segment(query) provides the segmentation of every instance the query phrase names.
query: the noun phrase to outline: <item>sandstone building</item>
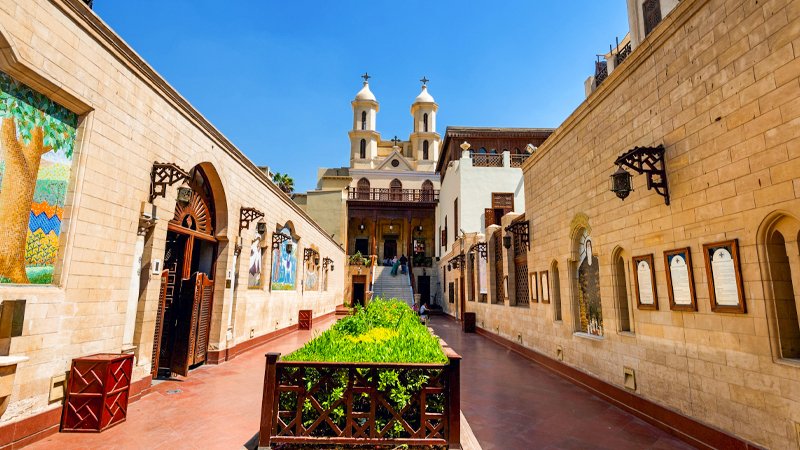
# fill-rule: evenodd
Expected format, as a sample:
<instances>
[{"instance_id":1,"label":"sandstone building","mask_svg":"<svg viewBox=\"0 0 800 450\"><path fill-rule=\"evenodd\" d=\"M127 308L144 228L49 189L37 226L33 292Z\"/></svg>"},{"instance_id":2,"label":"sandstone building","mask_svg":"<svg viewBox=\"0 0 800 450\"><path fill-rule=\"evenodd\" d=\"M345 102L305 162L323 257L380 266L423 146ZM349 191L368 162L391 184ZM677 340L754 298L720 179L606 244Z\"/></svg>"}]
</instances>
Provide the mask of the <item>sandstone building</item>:
<instances>
[{"instance_id":1,"label":"sandstone building","mask_svg":"<svg viewBox=\"0 0 800 450\"><path fill-rule=\"evenodd\" d=\"M312 309L315 315L330 313L343 300L341 271L345 268L344 251L326 232L285 195L244 155L126 44L80 0L19 0L0 2L0 109L3 155L0 161L0 214L3 244L0 262L0 447L58 429L65 374L73 358L101 352L134 354L133 397L149 385L153 376L176 373L192 377L190 369L204 363L221 363L253 345L296 326L299 309Z\"/></svg>"},{"instance_id":2,"label":"sandstone building","mask_svg":"<svg viewBox=\"0 0 800 450\"><path fill-rule=\"evenodd\" d=\"M690 441L725 448L742 448L748 443L771 448L797 448L800 425L800 246L800 3L794 1L688 0L668 3L672 11L643 28L632 29L631 52L523 165L526 203L524 217L504 216L501 225L487 228L486 237L499 231L509 241L499 259L506 275L505 294L486 301L467 301L466 310L476 312L479 332L502 341L649 421L660 423ZM525 304L515 299L515 257L521 253L527 268L531 300ZM631 23L643 24L638 2L631 2ZM640 2L651 11L658 1ZM522 235L530 243L518 250Z\"/></svg>"}]
</instances>

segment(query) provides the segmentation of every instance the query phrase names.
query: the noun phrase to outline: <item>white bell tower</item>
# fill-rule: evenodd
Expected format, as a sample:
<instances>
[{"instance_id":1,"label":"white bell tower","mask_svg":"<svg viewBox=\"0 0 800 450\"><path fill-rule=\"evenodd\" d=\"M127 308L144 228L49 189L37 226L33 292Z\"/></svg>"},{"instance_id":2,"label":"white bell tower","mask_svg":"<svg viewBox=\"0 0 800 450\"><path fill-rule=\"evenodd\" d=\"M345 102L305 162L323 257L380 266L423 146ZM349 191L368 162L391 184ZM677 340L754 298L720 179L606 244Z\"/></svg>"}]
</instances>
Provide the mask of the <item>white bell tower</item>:
<instances>
[{"instance_id":1,"label":"white bell tower","mask_svg":"<svg viewBox=\"0 0 800 450\"><path fill-rule=\"evenodd\" d=\"M370 76L366 73L361 76L364 80L362 89L357 93L355 98L351 103L353 111L353 127L349 134L351 145L351 155L350 159L352 168L370 168L378 154L378 144L381 135L376 131L376 117L379 110L379 105L374 95L369 88L368 80Z\"/></svg>"},{"instance_id":2,"label":"white bell tower","mask_svg":"<svg viewBox=\"0 0 800 450\"><path fill-rule=\"evenodd\" d=\"M417 161L419 170L435 170L436 161L438 160L439 148L441 137L436 131L436 115L438 107L433 98L428 92L427 87L428 78L424 77L420 80L422 83L422 90L413 103L411 107L411 113L414 120L413 131L410 138L414 151L414 156Z\"/></svg>"}]
</instances>

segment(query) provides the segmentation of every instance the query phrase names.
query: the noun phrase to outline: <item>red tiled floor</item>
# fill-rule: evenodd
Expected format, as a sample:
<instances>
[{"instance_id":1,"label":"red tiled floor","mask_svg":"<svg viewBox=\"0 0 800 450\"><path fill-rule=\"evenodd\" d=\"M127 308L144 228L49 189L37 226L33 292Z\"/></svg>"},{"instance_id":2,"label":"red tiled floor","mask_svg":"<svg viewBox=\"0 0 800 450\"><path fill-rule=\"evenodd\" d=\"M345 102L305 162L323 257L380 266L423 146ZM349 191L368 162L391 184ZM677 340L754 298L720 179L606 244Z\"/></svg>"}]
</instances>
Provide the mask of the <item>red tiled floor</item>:
<instances>
[{"instance_id":1,"label":"red tiled floor","mask_svg":"<svg viewBox=\"0 0 800 450\"><path fill-rule=\"evenodd\" d=\"M693 448L682 441L580 388L543 367L479 335L462 333L458 322L442 317L432 317L431 326L462 357L461 370L461 410L484 450L503 449L652 449Z\"/></svg>"},{"instance_id":2,"label":"red tiled floor","mask_svg":"<svg viewBox=\"0 0 800 450\"><path fill-rule=\"evenodd\" d=\"M333 318L315 321L313 331L298 331L264 344L237 357L231 361L218 366L206 365L192 371L187 378L162 382L156 385L143 398L129 406L127 421L99 434L75 433L58 433L25 448L32 449L228 449L242 448L258 431L266 352L276 351L286 354L301 346L315 334L327 328L334 322ZM181 390L171 394L170 390Z\"/></svg>"}]
</instances>

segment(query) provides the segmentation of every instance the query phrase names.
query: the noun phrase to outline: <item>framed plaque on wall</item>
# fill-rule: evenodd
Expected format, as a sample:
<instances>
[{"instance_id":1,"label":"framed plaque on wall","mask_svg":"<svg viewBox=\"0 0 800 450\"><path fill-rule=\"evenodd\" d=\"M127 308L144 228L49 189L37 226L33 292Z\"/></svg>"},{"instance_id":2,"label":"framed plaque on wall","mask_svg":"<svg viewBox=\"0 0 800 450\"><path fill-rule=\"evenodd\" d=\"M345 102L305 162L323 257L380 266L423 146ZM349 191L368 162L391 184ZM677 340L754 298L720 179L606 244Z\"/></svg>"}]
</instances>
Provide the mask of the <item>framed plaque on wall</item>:
<instances>
[{"instance_id":1,"label":"framed plaque on wall","mask_svg":"<svg viewBox=\"0 0 800 450\"><path fill-rule=\"evenodd\" d=\"M691 260L690 247L664 251L664 258L668 292L670 303L670 309L676 311L697 311L696 298L693 279L693 270Z\"/></svg>"},{"instance_id":2,"label":"framed plaque on wall","mask_svg":"<svg viewBox=\"0 0 800 450\"><path fill-rule=\"evenodd\" d=\"M703 245L703 249L712 311L717 312L740 313L746 313L746 309L738 251L738 239L718 242Z\"/></svg>"},{"instance_id":3,"label":"framed plaque on wall","mask_svg":"<svg viewBox=\"0 0 800 450\"><path fill-rule=\"evenodd\" d=\"M634 277L637 299L638 308L644 310L658 310L658 305L656 291L656 287L654 271L653 254L637 256L632 257L634 268Z\"/></svg>"},{"instance_id":4,"label":"framed plaque on wall","mask_svg":"<svg viewBox=\"0 0 800 450\"><path fill-rule=\"evenodd\" d=\"M541 296L541 303L550 303L549 282L549 278L548 271L541 271L540 274Z\"/></svg>"},{"instance_id":5,"label":"framed plaque on wall","mask_svg":"<svg viewBox=\"0 0 800 450\"><path fill-rule=\"evenodd\" d=\"M530 279L529 283L530 301L534 303L538 302L538 281L536 272L532 272L528 274Z\"/></svg>"}]
</instances>

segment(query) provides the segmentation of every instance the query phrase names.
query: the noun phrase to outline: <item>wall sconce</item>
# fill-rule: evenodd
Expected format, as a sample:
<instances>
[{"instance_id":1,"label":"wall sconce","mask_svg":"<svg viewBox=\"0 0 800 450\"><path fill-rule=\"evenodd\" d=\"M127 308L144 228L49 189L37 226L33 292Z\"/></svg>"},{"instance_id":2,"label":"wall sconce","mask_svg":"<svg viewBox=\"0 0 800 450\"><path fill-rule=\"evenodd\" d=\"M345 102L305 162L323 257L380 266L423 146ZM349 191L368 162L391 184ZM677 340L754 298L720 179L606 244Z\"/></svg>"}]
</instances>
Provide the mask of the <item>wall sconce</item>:
<instances>
[{"instance_id":1,"label":"wall sconce","mask_svg":"<svg viewBox=\"0 0 800 450\"><path fill-rule=\"evenodd\" d=\"M611 191L615 193L622 201L628 196L633 189L631 183L632 175L620 166L610 177L611 185Z\"/></svg>"},{"instance_id":2,"label":"wall sconce","mask_svg":"<svg viewBox=\"0 0 800 450\"><path fill-rule=\"evenodd\" d=\"M318 257L317 255L314 259L314 263L315 265L319 265L320 261L319 255Z\"/></svg>"},{"instance_id":3,"label":"wall sconce","mask_svg":"<svg viewBox=\"0 0 800 450\"><path fill-rule=\"evenodd\" d=\"M293 252L293 244L290 242L291 243L287 243L285 248L287 253L290 254Z\"/></svg>"},{"instance_id":4,"label":"wall sconce","mask_svg":"<svg viewBox=\"0 0 800 450\"><path fill-rule=\"evenodd\" d=\"M504 248L509 249L511 249L510 248L512 244L512 238L510 235L507 235L503 236L503 244Z\"/></svg>"},{"instance_id":5,"label":"wall sconce","mask_svg":"<svg viewBox=\"0 0 800 450\"><path fill-rule=\"evenodd\" d=\"M365 229L366 228L364 223L362 222L358 227L359 231L363 232Z\"/></svg>"},{"instance_id":6,"label":"wall sconce","mask_svg":"<svg viewBox=\"0 0 800 450\"><path fill-rule=\"evenodd\" d=\"M265 234L266 230L266 222L262 221L258 221L256 229L258 234L262 235Z\"/></svg>"},{"instance_id":7,"label":"wall sconce","mask_svg":"<svg viewBox=\"0 0 800 450\"><path fill-rule=\"evenodd\" d=\"M422 233L423 231L423 227L422 225L418 225L416 228L416 230L418 233Z\"/></svg>"},{"instance_id":8,"label":"wall sconce","mask_svg":"<svg viewBox=\"0 0 800 450\"><path fill-rule=\"evenodd\" d=\"M186 183L178 188L177 197L177 201L184 204L188 203L191 199L192 195L192 190Z\"/></svg>"},{"instance_id":9,"label":"wall sconce","mask_svg":"<svg viewBox=\"0 0 800 450\"><path fill-rule=\"evenodd\" d=\"M619 198L624 199L632 190L630 180L631 175L622 168L626 167L640 174L646 174L648 190L653 189L660 195L664 197L666 206L670 204L665 162L665 150L663 144L656 147L636 147L620 155L614 163L620 167L611 177L612 190Z\"/></svg>"},{"instance_id":10,"label":"wall sconce","mask_svg":"<svg viewBox=\"0 0 800 450\"><path fill-rule=\"evenodd\" d=\"M452 270L451 265L452 264L448 263L447 268L448 271L451 271Z\"/></svg>"},{"instance_id":11,"label":"wall sconce","mask_svg":"<svg viewBox=\"0 0 800 450\"><path fill-rule=\"evenodd\" d=\"M393 231L393 224L394 223L390 222L389 229L391 231Z\"/></svg>"},{"instance_id":12,"label":"wall sconce","mask_svg":"<svg viewBox=\"0 0 800 450\"><path fill-rule=\"evenodd\" d=\"M179 181L189 179L189 173L173 163L163 163L155 162L151 169L151 175L150 193L148 203L152 203L156 197L166 198L166 190L167 186L171 186Z\"/></svg>"}]
</instances>

